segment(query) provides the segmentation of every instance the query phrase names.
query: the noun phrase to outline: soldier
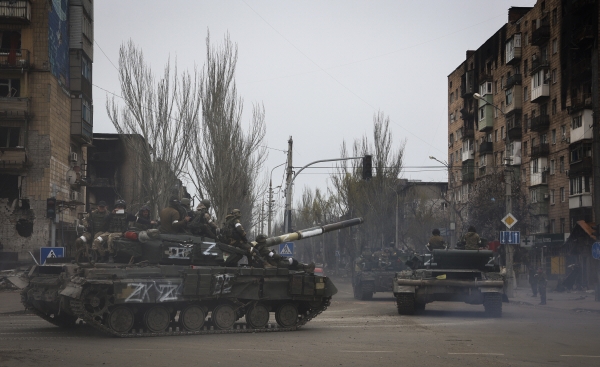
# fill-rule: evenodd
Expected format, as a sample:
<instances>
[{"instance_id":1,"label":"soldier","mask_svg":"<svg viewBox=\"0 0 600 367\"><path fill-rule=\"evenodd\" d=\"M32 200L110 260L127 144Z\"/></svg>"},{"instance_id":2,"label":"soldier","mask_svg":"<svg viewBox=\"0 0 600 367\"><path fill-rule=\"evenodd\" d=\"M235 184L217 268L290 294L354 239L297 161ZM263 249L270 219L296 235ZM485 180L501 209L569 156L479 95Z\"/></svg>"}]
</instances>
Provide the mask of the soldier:
<instances>
[{"instance_id":1,"label":"soldier","mask_svg":"<svg viewBox=\"0 0 600 367\"><path fill-rule=\"evenodd\" d=\"M224 243L232 246L240 248L248 252L247 258L251 256L252 246L248 242L247 238L246 233L242 225L240 220L241 216L241 211L238 209L233 209L231 213L226 216L226 221L222 230L222 238Z\"/></svg>"},{"instance_id":2,"label":"soldier","mask_svg":"<svg viewBox=\"0 0 600 367\"><path fill-rule=\"evenodd\" d=\"M169 206L163 209L160 213L160 221L159 232L166 234L174 234L181 233L185 232L187 225L191 218L184 214L180 213L179 208L180 206L179 201L176 197L172 197L169 201Z\"/></svg>"},{"instance_id":3,"label":"soldier","mask_svg":"<svg viewBox=\"0 0 600 367\"><path fill-rule=\"evenodd\" d=\"M481 240L479 236L476 232L476 230L474 226L470 226L467 233L463 236L463 240L465 244L465 250L479 250L481 244Z\"/></svg>"},{"instance_id":4,"label":"soldier","mask_svg":"<svg viewBox=\"0 0 600 367\"><path fill-rule=\"evenodd\" d=\"M115 207L113 210L105 219L102 231L94 240L92 248L98 252L101 257L105 256L106 250L104 246L105 241L107 244L109 256L109 262L114 262L113 258L115 254L114 243L114 239L121 237L128 228L130 222L138 222L147 225L151 225L151 220L141 217L137 217L126 212L126 202L123 200L119 200L115 203Z\"/></svg>"},{"instance_id":5,"label":"soldier","mask_svg":"<svg viewBox=\"0 0 600 367\"><path fill-rule=\"evenodd\" d=\"M446 242L444 241L443 237L441 237L439 229L435 228L432 232L432 236L429 240L427 246L426 244L427 249L431 252L435 249L443 249L447 248Z\"/></svg>"},{"instance_id":6,"label":"soldier","mask_svg":"<svg viewBox=\"0 0 600 367\"><path fill-rule=\"evenodd\" d=\"M211 238L216 239L219 232L219 228L214 222L208 211L210 207L211 203L208 199L202 199L198 206L195 214L193 219L188 226L192 234Z\"/></svg>"},{"instance_id":7,"label":"soldier","mask_svg":"<svg viewBox=\"0 0 600 367\"><path fill-rule=\"evenodd\" d=\"M194 214L194 213L191 209L191 202L189 198L183 198L180 200L180 204L181 206L184 210L186 214L186 216L193 218Z\"/></svg>"},{"instance_id":8,"label":"soldier","mask_svg":"<svg viewBox=\"0 0 600 367\"><path fill-rule=\"evenodd\" d=\"M146 219L150 221L150 224L144 224L140 222L136 221L131 223L130 227L134 228L139 231L146 231L146 230L154 228L156 226L157 222L151 219L150 213L150 209L148 206L144 205L139 210L136 217L140 217Z\"/></svg>"},{"instance_id":9,"label":"soldier","mask_svg":"<svg viewBox=\"0 0 600 367\"><path fill-rule=\"evenodd\" d=\"M285 258L277 254L272 250L268 248L266 243L267 237L265 234L258 234L255 240L256 244L253 248L254 253L258 253L258 257L263 263L264 268L283 267L295 270L302 270L310 272L314 272L315 267L315 263L305 264L299 263L296 259L290 258Z\"/></svg>"},{"instance_id":10,"label":"soldier","mask_svg":"<svg viewBox=\"0 0 600 367\"><path fill-rule=\"evenodd\" d=\"M540 296L540 305L546 305L546 290L547 280L544 272L542 268L538 268L537 272L535 276L535 277L537 281L538 289Z\"/></svg>"},{"instance_id":11,"label":"soldier","mask_svg":"<svg viewBox=\"0 0 600 367\"><path fill-rule=\"evenodd\" d=\"M90 213L85 216L82 221L83 225L86 229L82 236L76 239L75 243L76 251L80 250L87 242L91 243L93 238L97 237L97 235L101 230L104 224L105 219L108 214L105 201L99 201L97 207L97 208Z\"/></svg>"}]
</instances>

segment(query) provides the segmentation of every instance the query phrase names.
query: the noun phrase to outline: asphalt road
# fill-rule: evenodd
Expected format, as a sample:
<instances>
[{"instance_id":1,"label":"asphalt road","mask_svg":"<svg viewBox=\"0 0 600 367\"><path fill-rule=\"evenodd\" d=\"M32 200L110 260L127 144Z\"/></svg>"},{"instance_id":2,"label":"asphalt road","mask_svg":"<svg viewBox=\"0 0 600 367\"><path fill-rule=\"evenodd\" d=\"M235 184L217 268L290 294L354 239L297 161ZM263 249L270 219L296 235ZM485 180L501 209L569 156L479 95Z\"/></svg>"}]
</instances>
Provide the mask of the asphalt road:
<instances>
[{"instance_id":1,"label":"asphalt road","mask_svg":"<svg viewBox=\"0 0 600 367\"><path fill-rule=\"evenodd\" d=\"M64 366L215 366L445 366L600 366L600 313L584 313L505 303L503 319L489 319L484 317L482 306L443 302L428 304L425 313L415 316L398 316L391 293L376 294L374 301L358 301L352 298L351 284L337 281L339 291L328 310L298 331L248 334L209 335L177 337L122 339L104 336L83 324L72 330L62 330L34 316L14 313L0 315L0 366Z\"/></svg>"}]
</instances>

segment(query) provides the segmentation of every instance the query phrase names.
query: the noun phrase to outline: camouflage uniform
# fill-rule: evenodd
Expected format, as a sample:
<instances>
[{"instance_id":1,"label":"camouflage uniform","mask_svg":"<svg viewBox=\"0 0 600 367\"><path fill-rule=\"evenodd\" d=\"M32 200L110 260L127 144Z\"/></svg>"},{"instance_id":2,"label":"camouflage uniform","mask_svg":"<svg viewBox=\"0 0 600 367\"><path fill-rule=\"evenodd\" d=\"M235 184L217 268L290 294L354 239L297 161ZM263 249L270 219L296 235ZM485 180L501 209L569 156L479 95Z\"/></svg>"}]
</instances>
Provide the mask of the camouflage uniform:
<instances>
[{"instance_id":1,"label":"camouflage uniform","mask_svg":"<svg viewBox=\"0 0 600 367\"><path fill-rule=\"evenodd\" d=\"M84 247L85 243L91 243L94 238L99 234L104 225L105 220L109 213L106 209L101 213L97 208L84 217L82 221L84 226L86 230L80 237L76 239L75 243L75 247L76 251Z\"/></svg>"},{"instance_id":2,"label":"camouflage uniform","mask_svg":"<svg viewBox=\"0 0 600 367\"><path fill-rule=\"evenodd\" d=\"M256 238L256 245L254 245L254 249L257 251L261 258L265 260L269 265L273 266L277 266L280 261L282 260L282 256L279 255L267 247L266 242L267 236L263 234L259 234Z\"/></svg>"},{"instance_id":3,"label":"camouflage uniform","mask_svg":"<svg viewBox=\"0 0 600 367\"><path fill-rule=\"evenodd\" d=\"M183 217L178 209L179 205L176 199L172 199L170 202L168 207L163 209L160 213L160 221L159 232L166 234L173 234L185 232L185 228L187 227L187 221L185 221L185 216Z\"/></svg>"},{"instance_id":4,"label":"camouflage uniform","mask_svg":"<svg viewBox=\"0 0 600 367\"><path fill-rule=\"evenodd\" d=\"M211 238L216 239L219 231L217 226L214 222L208 211L210 204L209 200L204 199L198 206L195 214L193 219L188 226L192 234Z\"/></svg>"},{"instance_id":5,"label":"camouflage uniform","mask_svg":"<svg viewBox=\"0 0 600 367\"><path fill-rule=\"evenodd\" d=\"M143 218L146 219L150 221L151 222L147 224L139 222L140 221L135 221L130 224L130 227L135 229L139 231L145 231L149 229L152 229L154 226L150 217L150 209L147 205L143 205L138 212L137 217ZM145 211L149 212L147 217L143 214L141 214Z\"/></svg>"},{"instance_id":6,"label":"camouflage uniform","mask_svg":"<svg viewBox=\"0 0 600 367\"><path fill-rule=\"evenodd\" d=\"M439 235L434 235L429 239L427 248L428 247L430 251L431 251L435 249L444 249L446 248L446 244L443 238Z\"/></svg>"},{"instance_id":7,"label":"camouflage uniform","mask_svg":"<svg viewBox=\"0 0 600 367\"><path fill-rule=\"evenodd\" d=\"M479 236L476 232L468 232L463 236L463 240L465 243L465 250L479 250L481 242L481 240Z\"/></svg>"},{"instance_id":8,"label":"camouflage uniform","mask_svg":"<svg viewBox=\"0 0 600 367\"><path fill-rule=\"evenodd\" d=\"M226 221L224 227L221 232L223 241L226 244L246 250L250 254L252 247L248 242L247 238L246 233L239 219L241 217L241 213L238 209L234 209L230 214L226 216Z\"/></svg>"}]
</instances>

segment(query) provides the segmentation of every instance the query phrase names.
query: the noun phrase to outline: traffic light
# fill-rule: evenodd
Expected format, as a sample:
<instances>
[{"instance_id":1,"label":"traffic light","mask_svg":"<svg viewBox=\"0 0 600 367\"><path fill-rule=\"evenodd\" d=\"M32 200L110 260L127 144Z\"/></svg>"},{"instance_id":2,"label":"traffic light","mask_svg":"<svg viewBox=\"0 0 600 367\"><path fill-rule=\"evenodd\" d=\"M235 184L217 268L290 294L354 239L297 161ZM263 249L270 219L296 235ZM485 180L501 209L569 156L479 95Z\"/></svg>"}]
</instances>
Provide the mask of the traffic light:
<instances>
[{"instance_id":1,"label":"traffic light","mask_svg":"<svg viewBox=\"0 0 600 367\"><path fill-rule=\"evenodd\" d=\"M366 180L370 180L372 177L372 156L370 155L365 155L362 160L363 160L362 165L363 170L362 173L362 179Z\"/></svg>"},{"instance_id":2,"label":"traffic light","mask_svg":"<svg viewBox=\"0 0 600 367\"><path fill-rule=\"evenodd\" d=\"M52 198L47 198L46 217L50 219L55 219L56 215L56 198L54 197L50 197Z\"/></svg>"}]
</instances>

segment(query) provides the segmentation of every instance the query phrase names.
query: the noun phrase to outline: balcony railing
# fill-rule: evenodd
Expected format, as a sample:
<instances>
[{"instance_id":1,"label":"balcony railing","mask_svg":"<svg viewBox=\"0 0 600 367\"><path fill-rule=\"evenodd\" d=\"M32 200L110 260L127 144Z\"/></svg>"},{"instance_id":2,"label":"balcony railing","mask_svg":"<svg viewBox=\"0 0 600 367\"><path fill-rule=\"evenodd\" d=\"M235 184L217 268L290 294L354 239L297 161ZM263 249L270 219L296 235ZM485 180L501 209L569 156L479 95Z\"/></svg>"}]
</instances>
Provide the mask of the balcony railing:
<instances>
[{"instance_id":1,"label":"balcony railing","mask_svg":"<svg viewBox=\"0 0 600 367\"><path fill-rule=\"evenodd\" d=\"M17 147L13 148L0 148L0 172L8 170L21 169L26 167L28 163L28 160L26 148L22 147Z\"/></svg>"},{"instance_id":2,"label":"balcony railing","mask_svg":"<svg viewBox=\"0 0 600 367\"><path fill-rule=\"evenodd\" d=\"M475 170L472 160L471 162L467 164L463 164L461 172L462 174L462 181L468 183L474 182L475 176Z\"/></svg>"},{"instance_id":3,"label":"balcony railing","mask_svg":"<svg viewBox=\"0 0 600 367\"><path fill-rule=\"evenodd\" d=\"M546 58L538 58L536 59L532 59L531 67L530 71L530 75L532 75L536 73L541 69L545 69L549 68L550 64L549 60Z\"/></svg>"},{"instance_id":4,"label":"balcony railing","mask_svg":"<svg viewBox=\"0 0 600 367\"><path fill-rule=\"evenodd\" d=\"M11 1L5 0L0 2L0 22L15 23L29 23L31 20L31 6L30 1L26 0Z\"/></svg>"},{"instance_id":5,"label":"balcony railing","mask_svg":"<svg viewBox=\"0 0 600 367\"><path fill-rule=\"evenodd\" d=\"M591 175L593 168L592 157L585 157L581 160L576 162L571 163L569 169L569 177L574 177L586 175Z\"/></svg>"},{"instance_id":6,"label":"balcony railing","mask_svg":"<svg viewBox=\"0 0 600 367\"><path fill-rule=\"evenodd\" d=\"M483 142L482 144L481 142L479 149L479 153L480 155L489 154L493 153L493 143L491 142Z\"/></svg>"},{"instance_id":7,"label":"balcony railing","mask_svg":"<svg viewBox=\"0 0 600 367\"><path fill-rule=\"evenodd\" d=\"M530 130L538 132L543 131L548 129L550 124L550 116L548 115L541 115L536 117L535 117L530 120L531 125Z\"/></svg>"},{"instance_id":8,"label":"balcony railing","mask_svg":"<svg viewBox=\"0 0 600 367\"><path fill-rule=\"evenodd\" d=\"M585 93L585 94L577 96L578 97L571 97L571 106L567 108L569 113L570 114L578 112L585 109L592 109L593 107L592 102L592 98L590 93Z\"/></svg>"},{"instance_id":9,"label":"balcony railing","mask_svg":"<svg viewBox=\"0 0 600 367\"><path fill-rule=\"evenodd\" d=\"M515 114L508 118L507 119L507 123L508 135L511 140L520 139L522 136L522 130L521 119L520 115Z\"/></svg>"},{"instance_id":10,"label":"balcony railing","mask_svg":"<svg viewBox=\"0 0 600 367\"><path fill-rule=\"evenodd\" d=\"M549 144L547 143L543 143L536 146L532 146L531 151L531 157L534 158L546 156L550 155L549 154Z\"/></svg>"},{"instance_id":11,"label":"balcony railing","mask_svg":"<svg viewBox=\"0 0 600 367\"><path fill-rule=\"evenodd\" d=\"M549 40L550 36L550 25L548 24L544 24L548 22L543 22L543 23L539 28L535 29L532 33L531 43L532 45L539 46L545 43Z\"/></svg>"},{"instance_id":12,"label":"balcony railing","mask_svg":"<svg viewBox=\"0 0 600 367\"><path fill-rule=\"evenodd\" d=\"M29 69L30 65L30 54L29 50L23 49L0 49L0 69Z\"/></svg>"},{"instance_id":13,"label":"balcony railing","mask_svg":"<svg viewBox=\"0 0 600 367\"><path fill-rule=\"evenodd\" d=\"M507 80L505 84L505 89L509 89L515 85L521 85L522 83L522 75L520 74L513 74L515 75L511 75Z\"/></svg>"},{"instance_id":14,"label":"balcony railing","mask_svg":"<svg viewBox=\"0 0 600 367\"><path fill-rule=\"evenodd\" d=\"M88 187L95 188L103 188L101 187L107 188L111 188L115 187L115 184L113 179L107 178L96 178L92 180L88 180L89 184L88 183Z\"/></svg>"},{"instance_id":15,"label":"balcony railing","mask_svg":"<svg viewBox=\"0 0 600 367\"><path fill-rule=\"evenodd\" d=\"M0 119L9 120L20 120L27 119L30 114L30 107L29 98L7 97L0 97Z\"/></svg>"}]
</instances>

